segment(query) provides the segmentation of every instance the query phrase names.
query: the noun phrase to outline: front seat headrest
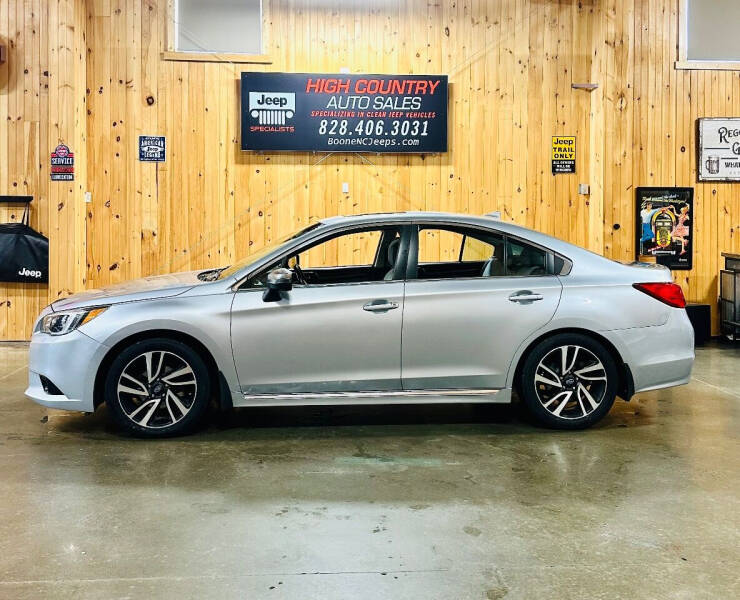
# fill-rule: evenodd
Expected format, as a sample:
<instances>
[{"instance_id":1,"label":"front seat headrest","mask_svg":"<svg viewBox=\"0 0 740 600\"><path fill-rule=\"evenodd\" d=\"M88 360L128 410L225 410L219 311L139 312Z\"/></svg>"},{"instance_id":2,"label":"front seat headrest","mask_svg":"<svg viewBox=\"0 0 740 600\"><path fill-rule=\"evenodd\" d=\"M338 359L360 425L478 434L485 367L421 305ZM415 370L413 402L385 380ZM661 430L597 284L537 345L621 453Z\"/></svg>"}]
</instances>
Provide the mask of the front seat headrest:
<instances>
[{"instance_id":1,"label":"front seat headrest","mask_svg":"<svg viewBox=\"0 0 740 600\"><path fill-rule=\"evenodd\" d=\"M544 274L544 254L540 251L534 248L529 247L525 247L518 256L513 256L509 262L509 269L517 275L533 275Z\"/></svg>"},{"instance_id":2,"label":"front seat headrest","mask_svg":"<svg viewBox=\"0 0 740 600\"><path fill-rule=\"evenodd\" d=\"M389 245L387 251L387 256L388 266L392 267L395 266L399 251L400 247L400 238L395 238Z\"/></svg>"},{"instance_id":3,"label":"front seat headrest","mask_svg":"<svg viewBox=\"0 0 740 600\"><path fill-rule=\"evenodd\" d=\"M383 280L392 280L394 276L395 266L398 257L400 246L400 238L396 238L388 245L387 252L387 260L389 269L385 275Z\"/></svg>"}]
</instances>

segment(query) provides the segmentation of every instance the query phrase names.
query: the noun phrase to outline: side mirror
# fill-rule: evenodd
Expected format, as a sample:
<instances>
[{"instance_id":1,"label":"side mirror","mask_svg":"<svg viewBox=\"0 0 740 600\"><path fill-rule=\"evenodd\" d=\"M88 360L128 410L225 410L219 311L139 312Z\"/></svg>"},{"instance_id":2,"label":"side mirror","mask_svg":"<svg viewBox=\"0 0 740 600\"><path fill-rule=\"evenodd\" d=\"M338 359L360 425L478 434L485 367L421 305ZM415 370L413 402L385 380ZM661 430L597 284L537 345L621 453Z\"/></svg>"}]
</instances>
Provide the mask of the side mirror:
<instances>
[{"instance_id":1,"label":"side mirror","mask_svg":"<svg viewBox=\"0 0 740 600\"><path fill-rule=\"evenodd\" d=\"M267 288L263 294L263 301L270 302L279 301L282 297L280 292L286 292L292 290L292 280L293 274L291 270L286 268L276 268L268 273L266 284Z\"/></svg>"}]
</instances>

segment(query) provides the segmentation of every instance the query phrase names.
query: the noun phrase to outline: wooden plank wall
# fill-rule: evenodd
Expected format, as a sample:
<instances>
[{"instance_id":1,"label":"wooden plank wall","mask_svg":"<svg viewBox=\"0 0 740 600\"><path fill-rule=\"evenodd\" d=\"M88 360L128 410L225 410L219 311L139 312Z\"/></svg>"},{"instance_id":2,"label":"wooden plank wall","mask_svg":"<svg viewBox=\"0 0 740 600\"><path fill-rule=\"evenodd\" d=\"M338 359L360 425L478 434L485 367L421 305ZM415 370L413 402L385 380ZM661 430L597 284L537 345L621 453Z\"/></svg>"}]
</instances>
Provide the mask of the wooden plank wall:
<instances>
[{"instance_id":1,"label":"wooden plank wall","mask_svg":"<svg viewBox=\"0 0 740 600\"><path fill-rule=\"evenodd\" d=\"M0 37L11 40L10 59L0 70L0 193L38 194L33 220L52 239L54 279L48 289L0 285L0 339L27 339L34 314L49 300L82 286L95 287L148 274L226 264L278 236L328 214L417 209L481 212L499 210L509 219L564 238L615 258L631 260L634 252L634 188L640 185L695 185L695 270L675 273L690 299L716 305L719 252L739 249L740 185L695 183L695 119L700 116L738 116L740 76L737 72L675 71L678 0L388 0L269 0L270 65L243 65L170 61L159 58L165 47L167 0L11 0L0 3ZM450 77L450 152L436 156L405 156L243 153L239 150L238 81L241 70L338 72L344 66L355 72L404 73L447 73ZM71 189L48 183L48 154L61 138L74 140L78 177ZM551 135L578 135L577 175L551 177L549 159ZM167 135L167 163L138 163L137 139L140 134ZM571 82L599 82L596 92L570 90ZM592 184L592 196L577 195L579 182ZM87 51L78 55L66 50L84 39ZM83 190L92 192L92 204L83 204ZM342 182L349 182L350 194L342 194ZM73 119L88 111L83 123Z\"/></svg>"},{"instance_id":2,"label":"wooden plank wall","mask_svg":"<svg viewBox=\"0 0 740 600\"><path fill-rule=\"evenodd\" d=\"M40 310L52 300L85 288L86 271L83 194L86 187L87 152L85 101L85 0L0 0L0 43L8 45L8 60L0 66L0 195L32 195L31 226L50 237L50 281L48 286L0 283L0 340L29 338L33 321ZM50 182L50 152L60 143L66 143L75 154L75 180L71 182ZM0 222L20 221L23 206L1 204Z\"/></svg>"}]
</instances>

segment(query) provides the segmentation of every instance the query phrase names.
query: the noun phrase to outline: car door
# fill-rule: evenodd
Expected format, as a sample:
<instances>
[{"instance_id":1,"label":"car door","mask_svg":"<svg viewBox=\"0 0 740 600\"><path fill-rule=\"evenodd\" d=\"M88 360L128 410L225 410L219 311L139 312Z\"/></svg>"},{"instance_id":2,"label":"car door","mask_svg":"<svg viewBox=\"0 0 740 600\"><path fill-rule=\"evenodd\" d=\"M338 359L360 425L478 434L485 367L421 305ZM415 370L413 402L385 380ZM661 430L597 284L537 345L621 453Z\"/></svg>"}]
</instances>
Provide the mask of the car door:
<instances>
[{"instance_id":1,"label":"car door","mask_svg":"<svg viewBox=\"0 0 740 600\"><path fill-rule=\"evenodd\" d=\"M551 319L559 302L562 286L557 276L552 273L552 257L548 251L495 232L436 224L418 224L418 235L414 231L409 260L409 277L406 284L403 325L402 366L402 383L405 390L426 389L498 389L504 387L513 355L523 340Z\"/></svg>"},{"instance_id":2,"label":"car door","mask_svg":"<svg viewBox=\"0 0 740 600\"><path fill-rule=\"evenodd\" d=\"M286 394L400 390L400 355L405 263L410 236L410 226L357 228L330 235L281 259L251 279L235 295L232 307L232 349L243 394ZM297 265L300 273L291 290L282 294L282 299L276 302L263 302L263 279L274 266Z\"/></svg>"}]
</instances>

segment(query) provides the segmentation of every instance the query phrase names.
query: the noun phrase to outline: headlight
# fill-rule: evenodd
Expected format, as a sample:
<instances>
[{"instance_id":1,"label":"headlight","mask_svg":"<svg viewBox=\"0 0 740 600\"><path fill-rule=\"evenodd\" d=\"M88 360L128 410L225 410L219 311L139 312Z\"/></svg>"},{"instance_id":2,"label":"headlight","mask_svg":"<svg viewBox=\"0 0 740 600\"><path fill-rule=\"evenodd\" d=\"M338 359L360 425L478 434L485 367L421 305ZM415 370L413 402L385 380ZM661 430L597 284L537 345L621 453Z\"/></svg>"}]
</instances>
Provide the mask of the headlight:
<instances>
[{"instance_id":1,"label":"headlight","mask_svg":"<svg viewBox=\"0 0 740 600\"><path fill-rule=\"evenodd\" d=\"M44 316L39 322L36 328L36 331L53 335L64 335L74 330L93 319L104 312L109 307L96 307L76 310L51 313Z\"/></svg>"}]
</instances>

